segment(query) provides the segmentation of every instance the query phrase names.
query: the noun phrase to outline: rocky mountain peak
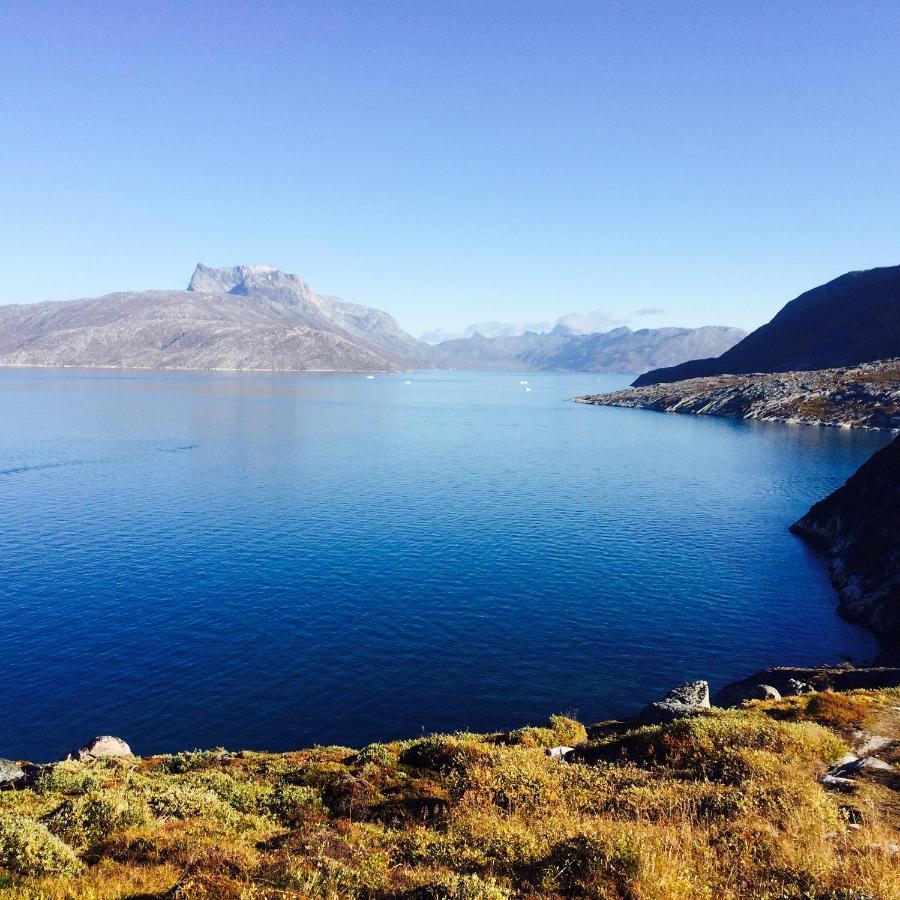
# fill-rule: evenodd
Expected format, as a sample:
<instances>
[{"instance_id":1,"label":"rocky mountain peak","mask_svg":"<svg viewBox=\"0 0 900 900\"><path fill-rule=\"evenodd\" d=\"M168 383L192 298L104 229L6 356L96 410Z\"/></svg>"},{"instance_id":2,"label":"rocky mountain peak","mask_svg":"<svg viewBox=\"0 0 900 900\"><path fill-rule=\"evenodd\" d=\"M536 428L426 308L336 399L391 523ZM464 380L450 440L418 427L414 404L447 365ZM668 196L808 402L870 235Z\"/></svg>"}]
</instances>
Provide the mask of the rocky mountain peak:
<instances>
[{"instance_id":1,"label":"rocky mountain peak","mask_svg":"<svg viewBox=\"0 0 900 900\"><path fill-rule=\"evenodd\" d=\"M263 287L290 284L306 287L305 283L298 276L282 272L272 265L241 265L232 267L212 268L198 263L188 285L187 290L209 293L247 293L249 289L255 286Z\"/></svg>"}]
</instances>

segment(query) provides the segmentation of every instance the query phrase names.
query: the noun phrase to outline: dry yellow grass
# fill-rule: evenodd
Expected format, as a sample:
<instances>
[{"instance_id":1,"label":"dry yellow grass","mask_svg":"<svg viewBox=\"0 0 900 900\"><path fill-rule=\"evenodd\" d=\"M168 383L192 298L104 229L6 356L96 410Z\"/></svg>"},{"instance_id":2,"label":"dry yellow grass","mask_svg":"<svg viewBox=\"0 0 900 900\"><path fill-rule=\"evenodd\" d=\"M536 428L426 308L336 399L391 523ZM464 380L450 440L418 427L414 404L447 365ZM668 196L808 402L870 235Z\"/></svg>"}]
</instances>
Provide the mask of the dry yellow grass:
<instances>
[{"instance_id":1,"label":"dry yellow grass","mask_svg":"<svg viewBox=\"0 0 900 900\"><path fill-rule=\"evenodd\" d=\"M827 794L815 779L844 748L844 730L896 702L893 693L857 692L755 704L730 712L715 710L665 726L612 728L591 745L596 763L568 763L546 757L543 747L552 742L578 743L586 738L583 725L563 717L509 734L436 736L363 748L321 748L286 754L202 752L147 759L61 764L28 788L0 793L0 896L39 900L136 898L388 898L466 900L587 897L638 900L717 900L809 898L816 900L896 900L900 895L900 857L890 849L899 837L877 801L868 802L860 828L849 829L845 799Z\"/></svg>"}]
</instances>

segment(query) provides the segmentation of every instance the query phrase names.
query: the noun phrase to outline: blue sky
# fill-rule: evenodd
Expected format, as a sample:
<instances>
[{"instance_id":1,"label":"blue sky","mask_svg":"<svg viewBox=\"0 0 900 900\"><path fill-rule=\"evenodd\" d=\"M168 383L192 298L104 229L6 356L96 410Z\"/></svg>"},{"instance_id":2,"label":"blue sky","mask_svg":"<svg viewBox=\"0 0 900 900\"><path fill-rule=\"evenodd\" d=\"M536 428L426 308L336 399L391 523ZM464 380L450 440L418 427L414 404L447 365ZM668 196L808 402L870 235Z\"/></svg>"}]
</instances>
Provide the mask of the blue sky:
<instances>
[{"instance_id":1,"label":"blue sky","mask_svg":"<svg viewBox=\"0 0 900 900\"><path fill-rule=\"evenodd\" d=\"M6 1L0 31L0 172L0 303L89 296L120 289L184 286L197 260L213 265L266 261L303 275L317 290L386 309L415 335L434 327L460 328L478 320L546 321L575 310L596 310L634 325L760 324L801 291L850 269L900 263L900 2L808 2L322 2L66 3Z\"/></svg>"}]
</instances>

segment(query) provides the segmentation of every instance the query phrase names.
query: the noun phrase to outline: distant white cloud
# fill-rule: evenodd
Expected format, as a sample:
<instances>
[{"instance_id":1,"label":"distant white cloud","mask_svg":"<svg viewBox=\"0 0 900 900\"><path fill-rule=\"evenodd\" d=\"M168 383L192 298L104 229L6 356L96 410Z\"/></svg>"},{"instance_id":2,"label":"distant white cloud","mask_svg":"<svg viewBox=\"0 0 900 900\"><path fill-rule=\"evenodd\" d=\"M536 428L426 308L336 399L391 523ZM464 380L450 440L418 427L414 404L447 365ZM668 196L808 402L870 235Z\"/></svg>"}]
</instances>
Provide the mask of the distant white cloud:
<instances>
[{"instance_id":1,"label":"distant white cloud","mask_svg":"<svg viewBox=\"0 0 900 900\"><path fill-rule=\"evenodd\" d=\"M643 307L634 311L633 315L637 317L652 316L661 315L666 313L665 309L657 307Z\"/></svg>"}]
</instances>

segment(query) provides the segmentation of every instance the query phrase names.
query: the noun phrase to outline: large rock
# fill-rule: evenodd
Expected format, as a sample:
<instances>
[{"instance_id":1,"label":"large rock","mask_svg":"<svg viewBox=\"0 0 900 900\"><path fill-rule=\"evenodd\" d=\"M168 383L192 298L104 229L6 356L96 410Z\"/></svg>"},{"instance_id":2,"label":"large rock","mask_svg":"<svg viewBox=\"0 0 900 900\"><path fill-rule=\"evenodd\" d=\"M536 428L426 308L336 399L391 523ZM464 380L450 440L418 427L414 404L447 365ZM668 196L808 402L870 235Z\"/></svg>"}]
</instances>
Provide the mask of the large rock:
<instances>
[{"instance_id":1,"label":"large rock","mask_svg":"<svg viewBox=\"0 0 900 900\"><path fill-rule=\"evenodd\" d=\"M710 707L709 684L703 680L681 684L669 691L663 699L654 702L645 707L637 717L637 721L642 724L663 724L669 722L693 712Z\"/></svg>"},{"instance_id":2,"label":"large rock","mask_svg":"<svg viewBox=\"0 0 900 900\"><path fill-rule=\"evenodd\" d=\"M12 786L17 782L24 778L25 772L19 764L11 760L0 758L0 789Z\"/></svg>"},{"instance_id":3,"label":"large rock","mask_svg":"<svg viewBox=\"0 0 900 900\"><path fill-rule=\"evenodd\" d=\"M760 683L748 685L738 692L740 696L735 698L738 703L751 700L780 700L782 696L780 692L773 686Z\"/></svg>"},{"instance_id":4,"label":"large rock","mask_svg":"<svg viewBox=\"0 0 900 900\"><path fill-rule=\"evenodd\" d=\"M819 690L845 691L861 688L876 689L900 686L900 667L872 667L858 668L839 666L823 666L814 668L776 667L764 670L740 681L729 684L716 693L713 699L715 705L724 708L740 706L746 696L746 692L761 684L772 686L784 697Z\"/></svg>"},{"instance_id":5,"label":"large rock","mask_svg":"<svg viewBox=\"0 0 900 900\"><path fill-rule=\"evenodd\" d=\"M86 745L69 755L69 757L82 761L104 758L118 758L132 756L132 751L128 744L119 738L113 736L106 735L96 737Z\"/></svg>"}]
</instances>

